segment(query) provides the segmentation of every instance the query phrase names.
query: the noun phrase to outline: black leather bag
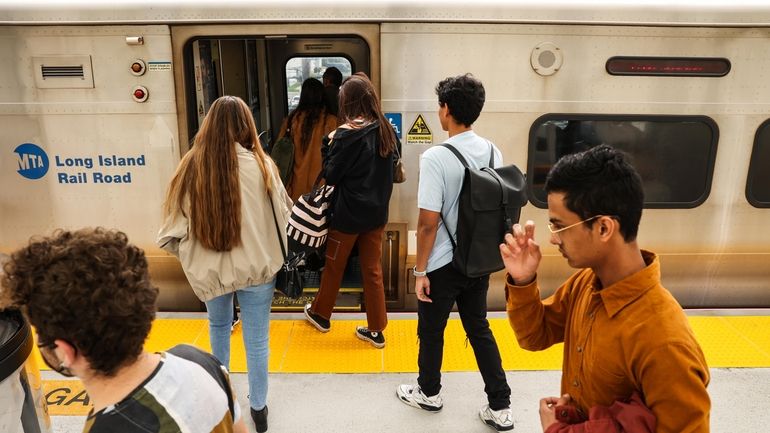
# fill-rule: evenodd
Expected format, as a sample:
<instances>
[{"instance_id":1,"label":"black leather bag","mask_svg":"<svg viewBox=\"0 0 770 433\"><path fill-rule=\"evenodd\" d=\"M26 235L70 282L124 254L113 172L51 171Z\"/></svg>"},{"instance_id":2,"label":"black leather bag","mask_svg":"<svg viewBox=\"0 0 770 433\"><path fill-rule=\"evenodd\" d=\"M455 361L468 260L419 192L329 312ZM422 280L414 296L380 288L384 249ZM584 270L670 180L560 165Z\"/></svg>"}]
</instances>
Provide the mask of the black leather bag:
<instances>
[{"instance_id":1,"label":"black leather bag","mask_svg":"<svg viewBox=\"0 0 770 433\"><path fill-rule=\"evenodd\" d=\"M304 287L303 273L300 267L304 260L304 251L297 254L291 253L290 257L286 260L277 274L275 288L289 298L296 299L300 297L303 293Z\"/></svg>"},{"instance_id":2,"label":"black leather bag","mask_svg":"<svg viewBox=\"0 0 770 433\"><path fill-rule=\"evenodd\" d=\"M287 257L286 248L283 241L283 231L279 228L275 211L271 197L270 202L273 213L276 230L284 259L284 263L276 276L276 281L275 288L286 296L293 299L297 299L303 294L304 286L303 274L301 267L305 261L305 252L293 253Z\"/></svg>"},{"instance_id":3,"label":"black leather bag","mask_svg":"<svg viewBox=\"0 0 770 433\"><path fill-rule=\"evenodd\" d=\"M498 247L504 240L505 234L511 231L513 224L518 223L521 207L527 203L525 175L513 164L494 169L494 151L490 142L490 157L488 167L473 170L459 151L445 142L443 146L449 149L466 168L460 194L457 227L457 242L450 232L449 234L454 250L452 263L454 268L467 277L481 277L503 269L504 265Z\"/></svg>"}]
</instances>

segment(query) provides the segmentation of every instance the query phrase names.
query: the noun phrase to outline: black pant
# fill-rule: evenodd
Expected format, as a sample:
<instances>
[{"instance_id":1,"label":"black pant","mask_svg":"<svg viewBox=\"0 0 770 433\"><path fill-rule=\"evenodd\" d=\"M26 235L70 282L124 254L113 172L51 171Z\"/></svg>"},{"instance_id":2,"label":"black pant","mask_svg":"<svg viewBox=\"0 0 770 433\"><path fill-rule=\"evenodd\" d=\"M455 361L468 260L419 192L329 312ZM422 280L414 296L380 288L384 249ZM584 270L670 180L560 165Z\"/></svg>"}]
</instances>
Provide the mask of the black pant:
<instances>
[{"instance_id":1,"label":"black pant","mask_svg":"<svg viewBox=\"0 0 770 433\"><path fill-rule=\"evenodd\" d=\"M431 303L418 302L419 370L418 384L426 396L432 396L438 394L441 388L441 371L445 329L452 307L456 301L463 327L474 351L477 363L485 384L485 389L491 409L498 410L510 407L510 391L502 365L500 353L486 317L487 311L487 304L486 300L490 277L472 278L466 277L455 270L450 264L429 273Z\"/></svg>"}]
</instances>

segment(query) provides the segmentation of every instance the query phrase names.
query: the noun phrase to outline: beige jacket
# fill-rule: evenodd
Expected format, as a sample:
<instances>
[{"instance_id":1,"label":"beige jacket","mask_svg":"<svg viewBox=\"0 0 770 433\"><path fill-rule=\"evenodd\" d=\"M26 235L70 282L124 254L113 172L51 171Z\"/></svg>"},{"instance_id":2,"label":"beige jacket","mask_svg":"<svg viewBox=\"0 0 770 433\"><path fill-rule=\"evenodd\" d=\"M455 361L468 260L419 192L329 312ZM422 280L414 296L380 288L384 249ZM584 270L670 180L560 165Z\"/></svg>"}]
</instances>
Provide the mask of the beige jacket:
<instances>
[{"instance_id":1,"label":"beige jacket","mask_svg":"<svg viewBox=\"0 0 770 433\"><path fill-rule=\"evenodd\" d=\"M203 247L190 233L188 218L180 212L175 218L167 217L158 234L157 245L178 257L187 278L195 294L204 302L214 298L246 287L265 283L273 279L283 262L283 257L277 234L269 197L266 192L262 175L254 153L236 144L237 148L242 212L241 235L242 244L228 252L217 252ZM271 168L273 205L284 245L286 246L286 229L291 203L276 170Z\"/></svg>"}]
</instances>

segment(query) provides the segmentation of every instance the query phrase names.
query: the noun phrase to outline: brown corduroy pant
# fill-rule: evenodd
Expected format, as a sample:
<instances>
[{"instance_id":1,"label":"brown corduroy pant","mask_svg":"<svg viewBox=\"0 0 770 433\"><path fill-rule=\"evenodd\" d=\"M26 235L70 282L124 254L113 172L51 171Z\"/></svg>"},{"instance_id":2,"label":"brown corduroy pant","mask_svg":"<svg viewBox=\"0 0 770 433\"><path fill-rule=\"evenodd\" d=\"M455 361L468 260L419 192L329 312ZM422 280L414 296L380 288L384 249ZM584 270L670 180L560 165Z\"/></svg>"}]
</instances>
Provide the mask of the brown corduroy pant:
<instances>
[{"instance_id":1,"label":"brown corduroy pant","mask_svg":"<svg viewBox=\"0 0 770 433\"><path fill-rule=\"evenodd\" d=\"M387 319L381 262L382 248L383 225L370 231L357 234L345 233L330 229L327 241L325 266L321 277L320 288L311 306L311 311L325 318L330 319L348 259L353 246L358 243L359 257L363 282L364 297L367 319L367 328L371 331L382 332L387 324Z\"/></svg>"}]
</instances>

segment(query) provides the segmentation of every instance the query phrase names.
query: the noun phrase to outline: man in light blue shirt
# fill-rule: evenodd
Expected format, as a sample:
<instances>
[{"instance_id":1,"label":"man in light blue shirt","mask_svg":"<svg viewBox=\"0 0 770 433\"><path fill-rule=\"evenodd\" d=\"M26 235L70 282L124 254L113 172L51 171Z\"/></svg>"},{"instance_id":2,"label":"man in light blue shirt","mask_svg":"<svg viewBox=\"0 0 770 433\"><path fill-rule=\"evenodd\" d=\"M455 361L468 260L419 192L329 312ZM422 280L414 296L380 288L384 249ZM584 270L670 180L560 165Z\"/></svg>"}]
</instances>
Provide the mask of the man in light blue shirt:
<instances>
[{"instance_id":1,"label":"man in light blue shirt","mask_svg":"<svg viewBox=\"0 0 770 433\"><path fill-rule=\"evenodd\" d=\"M453 249L451 237L456 241L459 198L465 170L462 164L450 150L442 146L434 146L422 154L418 192L419 216L418 220L416 265L413 270L415 277L415 290L418 299L419 375L416 385L399 385L397 394L401 401L409 405L429 411L439 411L443 406L440 390L444 332L451 309L456 301L462 323L475 354L488 398L488 404L481 408L479 415L483 422L499 431L512 430L513 426L510 404L510 391L502 365L499 350L486 318L489 276L470 279L452 267ZM495 166L502 165L501 151L488 140L477 135L472 129L472 125L480 115L485 99L485 92L482 83L469 74L442 80L436 87L439 105L438 116L443 130L448 132L448 143L461 153L471 168L486 167L493 153Z\"/></svg>"}]
</instances>

